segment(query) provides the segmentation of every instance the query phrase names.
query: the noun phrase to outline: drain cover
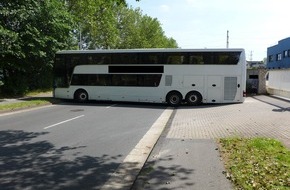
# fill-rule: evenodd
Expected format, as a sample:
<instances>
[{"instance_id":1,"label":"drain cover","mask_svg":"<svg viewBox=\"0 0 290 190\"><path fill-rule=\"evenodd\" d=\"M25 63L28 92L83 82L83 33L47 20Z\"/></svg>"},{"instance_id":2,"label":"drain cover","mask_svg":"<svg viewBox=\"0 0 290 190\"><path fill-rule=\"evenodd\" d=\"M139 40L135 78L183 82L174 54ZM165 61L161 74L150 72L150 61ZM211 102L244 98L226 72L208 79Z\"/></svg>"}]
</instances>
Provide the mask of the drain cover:
<instances>
[{"instance_id":1,"label":"drain cover","mask_svg":"<svg viewBox=\"0 0 290 190\"><path fill-rule=\"evenodd\" d=\"M74 109L69 111L73 112L77 112L84 111L84 109Z\"/></svg>"}]
</instances>

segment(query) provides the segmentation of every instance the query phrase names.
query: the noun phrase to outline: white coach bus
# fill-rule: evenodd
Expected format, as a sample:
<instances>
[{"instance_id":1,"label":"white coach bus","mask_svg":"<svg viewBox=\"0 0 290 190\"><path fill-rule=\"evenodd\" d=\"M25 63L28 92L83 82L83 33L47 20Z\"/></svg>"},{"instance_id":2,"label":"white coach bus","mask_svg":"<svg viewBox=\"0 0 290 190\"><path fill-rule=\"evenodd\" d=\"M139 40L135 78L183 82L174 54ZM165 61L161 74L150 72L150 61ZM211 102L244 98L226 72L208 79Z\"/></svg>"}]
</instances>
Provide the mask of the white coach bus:
<instances>
[{"instance_id":1,"label":"white coach bus","mask_svg":"<svg viewBox=\"0 0 290 190\"><path fill-rule=\"evenodd\" d=\"M115 101L167 103L171 106L177 106L184 102L190 105L197 105L203 103L235 103L244 101L246 85L246 68L245 53L243 49L137 49L133 50L79 50L61 51L56 54L54 66L54 97L64 99L73 99L82 102L90 100Z\"/></svg>"}]
</instances>

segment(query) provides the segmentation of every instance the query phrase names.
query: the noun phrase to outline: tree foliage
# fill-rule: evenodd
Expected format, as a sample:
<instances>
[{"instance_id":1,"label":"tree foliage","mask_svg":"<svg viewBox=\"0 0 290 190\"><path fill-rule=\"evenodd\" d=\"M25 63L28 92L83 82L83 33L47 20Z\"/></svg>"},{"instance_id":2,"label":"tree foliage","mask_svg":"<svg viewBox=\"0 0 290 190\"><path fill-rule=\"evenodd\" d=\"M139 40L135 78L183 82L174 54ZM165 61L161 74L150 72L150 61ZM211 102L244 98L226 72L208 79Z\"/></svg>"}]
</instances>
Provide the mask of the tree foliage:
<instances>
[{"instance_id":1,"label":"tree foliage","mask_svg":"<svg viewBox=\"0 0 290 190\"><path fill-rule=\"evenodd\" d=\"M60 49L66 48L70 39L70 34L73 27L73 22L70 15L64 5L64 1L54 0L16 0L12 1L8 0L2 0L0 4L0 31L1 55L0 76L3 83L2 90L7 94L22 94L27 90L33 88L39 88L43 86L48 86L50 81L45 78L47 77L51 78L52 61L55 52Z\"/></svg>"},{"instance_id":2,"label":"tree foliage","mask_svg":"<svg viewBox=\"0 0 290 190\"><path fill-rule=\"evenodd\" d=\"M175 40L170 38L166 37L159 21L155 18L145 15L143 15L141 9L123 8L119 10L118 17L119 39L118 44L116 44L116 48L125 48L123 49L130 48L176 48L177 44Z\"/></svg>"},{"instance_id":3,"label":"tree foliage","mask_svg":"<svg viewBox=\"0 0 290 190\"><path fill-rule=\"evenodd\" d=\"M1 0L0 7L0 94L22 94L27 90L50 87L52 83L52 66L54 55L58 50L69 49L77 49L79 45L81 49L147 48L158 48L177 47L176 41L172 38L166 37L159 21L155 18L142 14L141 9L133 9L128 7L125 0L12 0Z\"/></svg>"},{"instance_id":4,"label":"tree foliage","mask_svg":"<svg viewBox=\"0 0 290 190\"><path fill-rule=\"evenodd\" d=\"M116 1L112 0L108 1L102 0L69 0L69 8L75 19L78 24L78 28L75 30L76 38L78 38L81 43L81 49L105 49L112 48L110 49L123 48L154 48L177 47L177 44L174 39L166 37L159 21L155 18L145 15L143 15L140 9L133 9L128 7L123 0Z\"/></svg>"},{"instance_id":5,"label":"tree foliage","mask_svg":"<svg viewBox=\"0 0 290 190\"><path fill-rule=\"evenodd\" d=\"M90 49L103 48L101 49L113 48L116 43L117 36L118 32L118 28L116 28L117 22L115 14L119 6L126 6L125 1L123 0L68 0L68 8L70 12L74 17L77 24L77 28L75 30L76 38L78 38L80 43L80 49Z\"/></svg>"}]
</instances>

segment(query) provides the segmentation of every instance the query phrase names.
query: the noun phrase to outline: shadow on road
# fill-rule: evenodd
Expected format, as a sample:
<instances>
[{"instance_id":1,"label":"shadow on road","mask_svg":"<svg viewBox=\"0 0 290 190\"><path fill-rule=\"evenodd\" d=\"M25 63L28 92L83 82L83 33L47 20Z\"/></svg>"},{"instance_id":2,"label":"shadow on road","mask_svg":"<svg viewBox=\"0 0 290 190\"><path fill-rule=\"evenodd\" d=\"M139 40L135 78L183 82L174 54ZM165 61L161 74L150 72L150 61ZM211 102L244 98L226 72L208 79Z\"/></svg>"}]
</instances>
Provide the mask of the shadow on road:
<instances>
[{"instance_id":1,"label":"shadow on road","mask_svg":"<svg viewBox=\"0 0 290 190\"><path fill-rule=\"evenodd\" d=\"M131 190L157 189L168 189L172 188L171 184L170 183L178 181L178 189L190 189L194 186L194 182L189 182L192 180L187 176L191 176L194 172L194 169L186 168L178 164L166 166L157 166L156 168L154 161L152 162L147 162L145 166L142 170L134 184ZM175 158L172 156L167 156L157 161L166 162L170 163ZM169 188L164 188L167 186Z\"/></svg>"},{"instance_id":2,"label":"shadow on road","mask_svg":"<svg viewBox=\"0 0 290 190\"><path fill-rule=\"evenodd\" d=\"M255 97L253 96L252 98L259 101L275 107L278 109L272 109L273 112L281 112L290 111L290 107L285 107L285 105L290 103L288 100L282 98L271 96L255 96ZM279 104L273 102L275 101L272 100L276 100L280 101ZM263 97L267 97L269 99L263 99ZM281 102L285 102L282 105L284 106L281 106Z\"/></svg>"},{"instance_id":3,"label":"shadow on road","mask_svg":"<svg viewBox=\"0 0 290 190\"><path fill-rule=\"evenodd\" d=\"M64 147L57 149L50 143L46 141L35 141L35 138L42 135L45 135L49 132L30 132L11 130L7 130L5 131L0 131L0 184L1 190L18 190L27 189L40 190L48 189L52 190L67 189L73 190L86 189L99 189L109 177L109 173L114 171L120 164L115 161L122 155L117 155L112 157L107 155L100 157L83 156L72 159L64 159L64 151L81 148L83 147Z\"/></svg>"}]
</instances>

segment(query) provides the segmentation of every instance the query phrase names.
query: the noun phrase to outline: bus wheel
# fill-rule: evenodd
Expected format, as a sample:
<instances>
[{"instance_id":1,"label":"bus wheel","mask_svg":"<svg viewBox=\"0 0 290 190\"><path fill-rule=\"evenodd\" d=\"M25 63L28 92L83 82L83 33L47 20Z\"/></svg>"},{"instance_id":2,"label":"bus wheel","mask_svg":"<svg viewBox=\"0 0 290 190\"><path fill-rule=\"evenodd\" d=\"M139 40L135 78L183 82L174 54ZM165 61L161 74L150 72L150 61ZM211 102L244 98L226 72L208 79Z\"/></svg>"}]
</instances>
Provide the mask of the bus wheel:
<instances>
[{"instance_id":1,"label":"bus wheel","mask_svg":"<svg viewBox=\"0 0 290 190\"><path fill-rule=\"evenodd\" d=\"M180 105L182 101L182 95L178 92L174 92L176 91L168 93L166 97L167 103L171 106L176 107Z\"/></svg>"},{"instance_id":2,"label":"bus wheel","mask_svg":"<svg viewBox=\"0 0 290 190\"><path fill-rule=\"evenodd\" d=\"M84 90L80 89L76 91L74 95L74 99L79 102L84 102L88 101L88 93Z\"/></svg>"},{"instance_id":3,"label":"bus wheel","mask_svg":"<svg viewBox=\"0 0 290 190\"><path fill-rule=\"evenodd\" d=\"M186 99L185 97L187 103L190 105L197 105L201 104L202 100L202 96L199 92L193 91L191 92L190 92L186 95Z\"/></svg>"}]
</instances>

